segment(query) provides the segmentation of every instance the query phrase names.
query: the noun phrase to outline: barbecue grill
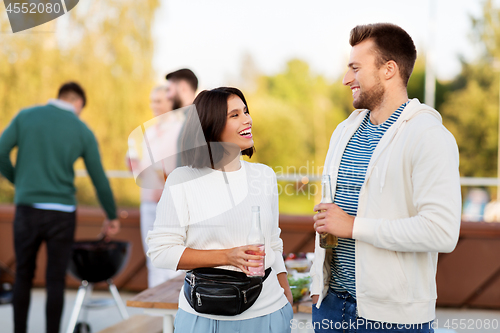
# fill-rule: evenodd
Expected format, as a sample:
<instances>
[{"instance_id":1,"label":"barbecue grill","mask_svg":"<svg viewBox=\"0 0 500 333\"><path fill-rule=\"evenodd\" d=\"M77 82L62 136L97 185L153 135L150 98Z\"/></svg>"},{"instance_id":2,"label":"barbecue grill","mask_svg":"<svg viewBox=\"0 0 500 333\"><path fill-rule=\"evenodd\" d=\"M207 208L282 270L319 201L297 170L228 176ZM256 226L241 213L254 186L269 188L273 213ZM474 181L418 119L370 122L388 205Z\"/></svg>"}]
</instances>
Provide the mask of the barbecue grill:
<instances>
[{"instance_id":1,"label":"barbecue grill","mask_svg":"<svg viewBox=\"0 0 500 333\"><path fill-rule=\"evenodd\" d=\"M3 304L7 304L12 302L13 294L12 289L13 291L13 287L11 283L5 282L4 283L0 283L0 305ZM3 281L3 276L2 276L4 273L11 276L11 278L15 278L15 274L7 265L0 261L0 281Z\"/></svg>"},{"instance_id":2,"label":"barbecue grill","mask_svg":"<svg viewBox=\"0 0 500 333\"><path fill-rule=\"evenodd\" d=\"M87 309L92 308L101 308L116 305L123 319L127 319L129 317L124 304L112 279L116 275L122 270L127 263L130 251L130 243L126 242L97 240L98 241L76 241L73 246L73 251L69 266L69 273L82 282L78 290L74 307L70 319L66 333L90 333L90 326L86 321ZM94 284L100 282L106 281L114 299L102 300L90 300ZM82 312L83 321L77 322Z\"/></svg>"}]
</instances>

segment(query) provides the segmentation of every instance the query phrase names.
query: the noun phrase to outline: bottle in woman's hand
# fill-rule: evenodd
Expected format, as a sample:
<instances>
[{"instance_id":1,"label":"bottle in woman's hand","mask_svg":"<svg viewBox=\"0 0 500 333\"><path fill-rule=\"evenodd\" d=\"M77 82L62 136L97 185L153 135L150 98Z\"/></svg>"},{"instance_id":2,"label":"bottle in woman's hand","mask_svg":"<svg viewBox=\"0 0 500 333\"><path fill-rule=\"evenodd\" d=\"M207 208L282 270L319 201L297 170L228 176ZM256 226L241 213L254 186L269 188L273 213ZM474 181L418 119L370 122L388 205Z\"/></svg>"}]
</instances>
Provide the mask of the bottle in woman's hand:
<instances>
[{"instance_id":1,"label":"bottle in woman's hand","mask_svg":"<svg viewBox=\"0 0 500 333\"><path fill-rule=\"evenodd\" d=\"M247 244L256 246L259 248L259 252L253 251L247 251L247 254L254 255L261 255L263 259L259 260L248 260L248 262L253 263L260 263L261 265L257 267L248 267L249 274L246 275L251 276L265 276L264 260L265 246L265 241L261 226L260 217L260 206L252 206L252 223L250 231L247 238Z\"/></svg>"}]
</instances>

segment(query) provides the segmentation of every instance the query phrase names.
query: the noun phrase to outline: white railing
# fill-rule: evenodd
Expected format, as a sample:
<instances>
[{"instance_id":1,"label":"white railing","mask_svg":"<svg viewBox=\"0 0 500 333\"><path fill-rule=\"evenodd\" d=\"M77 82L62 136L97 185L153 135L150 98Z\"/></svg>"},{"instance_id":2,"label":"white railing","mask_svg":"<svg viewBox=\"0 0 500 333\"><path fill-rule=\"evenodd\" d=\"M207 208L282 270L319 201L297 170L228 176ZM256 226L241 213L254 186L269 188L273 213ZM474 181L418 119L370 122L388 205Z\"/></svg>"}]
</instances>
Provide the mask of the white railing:
<instances>
[{"instance_id":1,"label":"white railing","mask_svg":"<svg viewBox=\"0 0 500 333\"><path fill-rule=\"evenodd\" d=\"M461 186L496 186L500 183L497 178L489 177L461 177ZM321 181L321 175L310 175L290 174L285 175L278 175L277 178L280 181L302 181L305 183L310 182ZM107 178L133 178L133 174L129 171L123 170L110 170L106 172ZM77 177L85 177L89 175L85 169L74 170Z\"/></svg>"},{"instance_id":2,"label":"white railing","mask_svg":"<svg viewBox=\"0 0 500 333\"><path fill-rule=\"evenodd\" d=\"M133 178L133 176L132 172L124 170L110 170L105 172L108 178ZM75 170L75 173L76 177L87 177L88 175L87 171L84 169L78 169L80 170Z\"/></svg>"}]
</instances>

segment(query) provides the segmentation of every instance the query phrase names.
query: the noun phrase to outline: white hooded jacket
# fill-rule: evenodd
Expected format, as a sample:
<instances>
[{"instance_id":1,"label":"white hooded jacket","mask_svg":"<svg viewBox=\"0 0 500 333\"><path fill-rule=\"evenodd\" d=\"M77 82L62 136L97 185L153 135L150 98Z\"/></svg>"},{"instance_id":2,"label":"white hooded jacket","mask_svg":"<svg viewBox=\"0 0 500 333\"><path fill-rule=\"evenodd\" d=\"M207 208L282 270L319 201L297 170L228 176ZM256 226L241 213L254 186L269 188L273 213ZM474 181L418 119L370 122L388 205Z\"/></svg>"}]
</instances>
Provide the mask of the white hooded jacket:
<instances>
[{"instance_id":1,"label":"white hooded jacket","mask_svg":"<svg viewBox=\"0 0 500 333\"><path fill-rule=\"evenodd\" d=\"M453 135L443 126L441 117L437 111L413 99L405 108L399 118L382 137L371 158L363 185L360 191L357 215L354 222L353 235L355 242L355 275L358 315L369 320L403 324L412 324L429 322L435 318L436 286L435 280L437 265L438 252L452 252L458 240L461 217L461 197L458 149ZM369 110L355 110L333 133L325 163L324 173L331 176L332 185L336 184L340 162L346 146ZM311 294L320 296L315 307L319 308L328 291L331 272L332 250L326 251L319 246L319 238L316 234L315 260L311 270L312 281Z\"/></svg>"}]
</instances>

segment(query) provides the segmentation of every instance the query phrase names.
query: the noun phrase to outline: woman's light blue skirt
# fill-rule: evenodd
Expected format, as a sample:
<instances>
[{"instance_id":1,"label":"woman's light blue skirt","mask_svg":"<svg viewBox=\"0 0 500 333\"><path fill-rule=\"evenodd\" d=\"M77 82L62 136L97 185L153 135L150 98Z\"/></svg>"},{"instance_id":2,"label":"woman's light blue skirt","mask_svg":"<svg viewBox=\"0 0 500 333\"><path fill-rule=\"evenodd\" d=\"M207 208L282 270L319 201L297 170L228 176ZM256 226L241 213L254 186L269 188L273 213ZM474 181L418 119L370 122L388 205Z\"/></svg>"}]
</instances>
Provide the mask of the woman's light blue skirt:
<instances>
[{"instance_id":1,"label":"woman's light blue skirt","mask_svg":"<svg viewBox=\"0 0 500 333\"><path fill-rule=\"evenodd\" d=\"M215 320L195 315L179 309L176 315L174 325L175 329L174 333L263 333L291 333L291 324L290 322L293 318L293 308L288 302L283 308L267 315L249 319L232 321L228 320Z\"/></svg>"}]
</instances>

